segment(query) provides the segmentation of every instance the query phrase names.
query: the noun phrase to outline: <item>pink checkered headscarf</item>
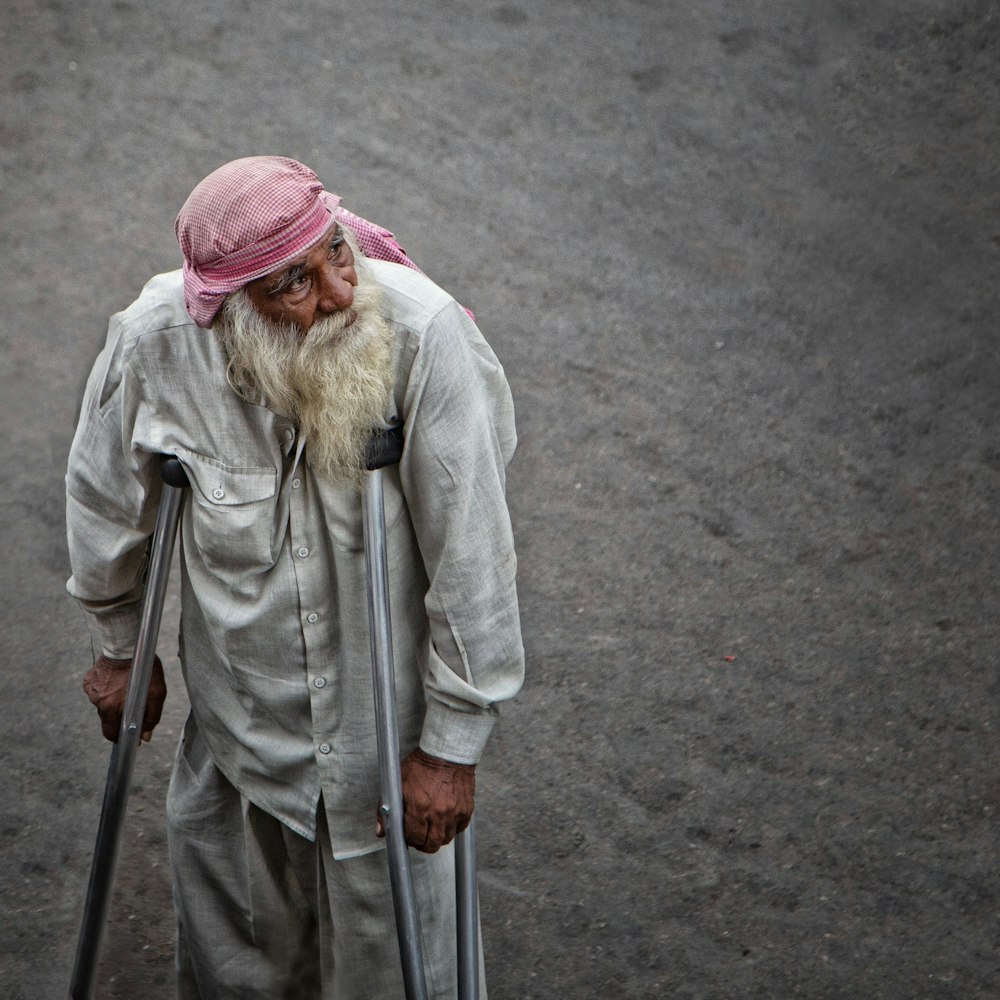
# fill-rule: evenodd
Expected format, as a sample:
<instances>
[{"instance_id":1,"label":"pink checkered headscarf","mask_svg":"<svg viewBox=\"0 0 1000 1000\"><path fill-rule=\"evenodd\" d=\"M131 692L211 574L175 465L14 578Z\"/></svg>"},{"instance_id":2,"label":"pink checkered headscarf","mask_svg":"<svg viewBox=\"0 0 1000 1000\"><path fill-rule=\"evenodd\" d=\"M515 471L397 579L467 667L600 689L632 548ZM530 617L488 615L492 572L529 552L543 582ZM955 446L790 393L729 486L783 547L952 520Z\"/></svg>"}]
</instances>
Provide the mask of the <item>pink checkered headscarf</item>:
<instances>
[{"instance_id":1,"label":"pink checkered headscarf","mask_svg":"<svg viewBox=\"0 0 1000 1000\"><path fill-rule=\"evenodd\" d=\"M314 172L296 160L274 156L256 156L235 160L217 169L196 186L176 217L175 232L184 258L183 274L186 309L199 326L209 328L226 295L296 259L320 239L336 219L352 229L365 256L394 261L419 270L393 238L393 234L339 207L341 197L326 191Z\"/></svg>"}]
</instances>

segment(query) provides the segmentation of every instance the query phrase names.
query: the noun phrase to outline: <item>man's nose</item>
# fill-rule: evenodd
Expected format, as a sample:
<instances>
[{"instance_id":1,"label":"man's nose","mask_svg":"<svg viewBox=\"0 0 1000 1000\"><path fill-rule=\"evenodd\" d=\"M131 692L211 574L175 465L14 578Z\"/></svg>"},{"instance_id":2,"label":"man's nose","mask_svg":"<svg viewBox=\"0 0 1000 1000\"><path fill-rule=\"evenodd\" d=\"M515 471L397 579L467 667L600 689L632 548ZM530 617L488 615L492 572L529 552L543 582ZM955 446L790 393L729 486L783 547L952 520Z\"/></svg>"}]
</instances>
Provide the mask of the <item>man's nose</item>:
<instances>
[{"instance_id":1,"label":"man's nose","mask_svg":"<svg viewBox=\"0 0 1000 1000\"><path fill-rule=\"evenodd\" d=\"M318 307L326 313L331 313L344 310L352 306L354 295L354 290L358 282L356 270L353 265L346 267L337 267L328 265L323 268Z\"/></svg>"}]
</instances>

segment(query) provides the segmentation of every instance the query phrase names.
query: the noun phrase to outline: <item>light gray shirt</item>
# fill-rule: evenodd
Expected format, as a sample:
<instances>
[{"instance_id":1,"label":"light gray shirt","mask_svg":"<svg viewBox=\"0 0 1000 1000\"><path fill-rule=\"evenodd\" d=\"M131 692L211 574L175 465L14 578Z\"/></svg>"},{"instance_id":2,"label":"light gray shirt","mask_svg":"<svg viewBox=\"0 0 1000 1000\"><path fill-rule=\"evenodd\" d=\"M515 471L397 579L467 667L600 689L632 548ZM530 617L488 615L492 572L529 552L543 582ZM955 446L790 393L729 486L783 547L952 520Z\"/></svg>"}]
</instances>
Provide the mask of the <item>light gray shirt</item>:
<instances>
[{"instance_id":1,"label":"light gray shirt","mask_svg":"<svg viewBox=\"0 0 1000 1000\"><path fill-rule=\"evenodd\" d=\"M378 786L360 492L335 486L311 471L306 445L289 420L236 394L226 380L226 357L215 335L194 325L184 308L180 271L153 277L135 303L111 319L108 338L88 382L67 472L67 520L72 573L67 589L93 617L106 655L130 658L136 637L146 552L160 493L157 453L175 454L185 466L192 486L181 520L181 660L193 711L220 770L247 798L305 836L314 837L317 803L322 792L336 857L350 857L379 847L373 835ZM402 462L384 472L389 575L401 751L420 745L428 753L457 762L477 763L495 721L498 703L518 693L524 673L515 584L516 561L505 497L505 470L516 444L511 395L499 361L467 314L426 276L394 264L369 260L395 340L394 416L406 424Z\"/></svg>"}]
</instances>

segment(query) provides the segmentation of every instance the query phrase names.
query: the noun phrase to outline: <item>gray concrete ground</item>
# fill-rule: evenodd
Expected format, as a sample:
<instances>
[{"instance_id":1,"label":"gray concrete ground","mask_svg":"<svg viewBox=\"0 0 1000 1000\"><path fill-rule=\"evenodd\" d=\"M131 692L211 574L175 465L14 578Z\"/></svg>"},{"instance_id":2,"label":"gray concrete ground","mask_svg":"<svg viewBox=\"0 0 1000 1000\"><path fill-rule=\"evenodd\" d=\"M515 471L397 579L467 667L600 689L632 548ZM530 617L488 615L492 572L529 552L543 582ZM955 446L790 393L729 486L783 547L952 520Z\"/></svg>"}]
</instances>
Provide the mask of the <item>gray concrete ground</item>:
<instances>
[{"instance_id":1,"label":"gray concrete ground","mask_svg":"<svg viewBox=\"0 0 1000 1000\"><path fill-rule=\"evenodd\" d=\"M983 998L1000 996L997 847L998 356L1000 5L984 2L572 0L377 4L8 0L2 11L2 417L3 523L0 996L18 1000L65 996L108 754L78 684L92 651L83 616L65 596L62 472L85 376L111 312L126 305L149 275L178 265L172 219L193 183L224 160L277 151L306 161L356 210L391 226L428 272L470 306L507 367L519 409L521 444L510 478L529 676L481 766L481 879L487 958L494 1000L549 997L806 998ZM161 802L184 701L169 633L161 645L174 691L167 720L139 763L100 995L154 1000L171 995L171 921Z\"/></svg>"}]
</instances>

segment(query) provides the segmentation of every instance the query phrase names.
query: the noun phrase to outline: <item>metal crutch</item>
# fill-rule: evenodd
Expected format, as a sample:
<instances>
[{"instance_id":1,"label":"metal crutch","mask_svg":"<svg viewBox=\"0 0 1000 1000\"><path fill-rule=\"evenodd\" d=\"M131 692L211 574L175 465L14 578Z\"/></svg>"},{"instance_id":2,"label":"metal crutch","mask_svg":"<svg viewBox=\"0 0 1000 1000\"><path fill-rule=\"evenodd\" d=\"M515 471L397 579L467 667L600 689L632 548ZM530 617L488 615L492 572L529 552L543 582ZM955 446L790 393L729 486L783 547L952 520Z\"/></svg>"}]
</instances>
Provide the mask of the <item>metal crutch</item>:
<instances>
[{"instance_id":1,"label":"metal crutch","mask_svg":"<svg viewBox=\"0 0 1000 1000\"><path fill-rule=\"evenodd\" d=\"M419 935L418 917L404 832L401 774L395 692L387 566L382 469L399 461L403 445L402 424L373 435L364 483L362 503L371 648L381 794L381 814L386 837L389 871L406 1000L426 1000L427 994ZM478 917L474 821L455 841L458 975L459 1000L479 1000Z\"/></svg>"},{"instance_id":2,"label":"metal crutch","mask_svg":"<svg viewBox=\"0 0 1000 1000\"><path fill-rule=\"evenodd\" d=\"M82 922L69 992L69 1000L90 1000L93 992L136 754L140 738L177 527L188 479L181 463L173 456L163 456L160 469L164 484L151 545L149 566L138 632L119 736L112 749Z\"/></svg>"}]
</instances>

